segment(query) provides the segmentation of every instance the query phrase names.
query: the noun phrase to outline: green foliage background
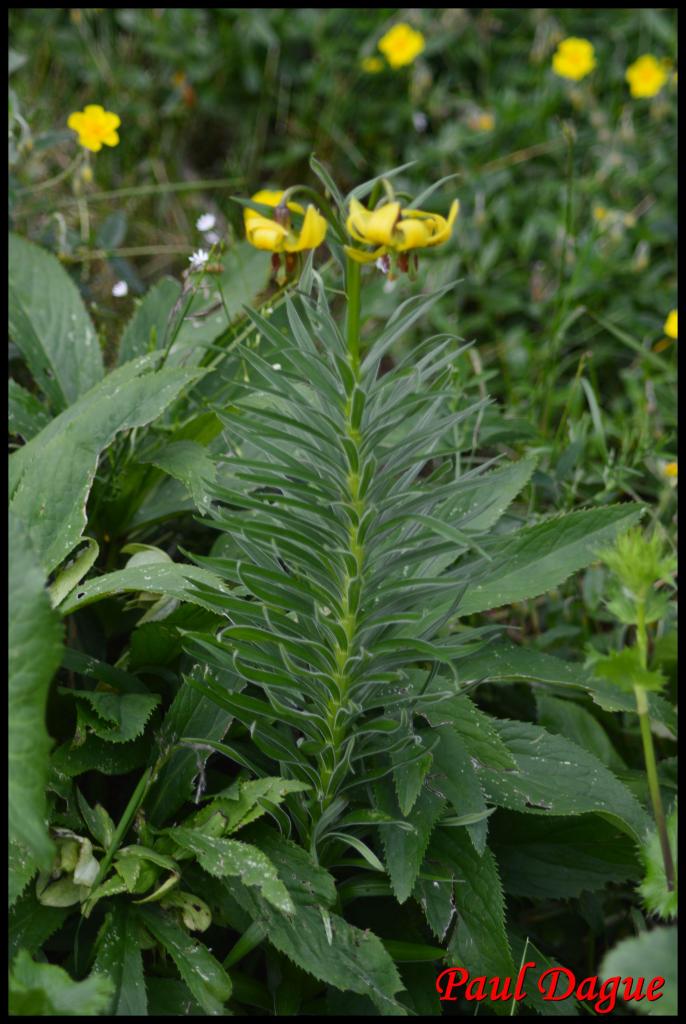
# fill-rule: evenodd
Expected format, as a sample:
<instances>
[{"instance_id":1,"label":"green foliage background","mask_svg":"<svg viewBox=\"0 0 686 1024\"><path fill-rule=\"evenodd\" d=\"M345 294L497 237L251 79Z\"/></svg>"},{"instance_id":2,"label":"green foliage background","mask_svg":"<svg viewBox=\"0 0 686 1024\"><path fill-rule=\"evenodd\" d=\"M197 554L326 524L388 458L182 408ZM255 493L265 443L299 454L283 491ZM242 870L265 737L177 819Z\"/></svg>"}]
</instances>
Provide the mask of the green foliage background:
<instances>
[{"instance_id":1,"label":"green foliage background","mask_svg":"<svg viewBox=\"0 0 686 1024\"><path fill-rule=\"evenodd\" d=\"M660 974L676 938L648 912L669 905L649 810L634 699L593 672L593 663L632 639L606 603L612 587L596 553L643 512L642 525L675 544L675 445L677 341L664 339L663 321L676 304L676 80L652 100L631 99L623 71L644 52L676 62L676 12L671 9L15 9L10 12L10 478L11 918L13 1014L440 1013L432 987L438 962L464 962L473 973L510 975L522 956L592 974L601 962L629 974L652 957ZM360 375L345 369L343 281L334 244L315 261L327 289L308 263L296 302L272 281L268 257L242 241L242 211L229 197L303 182L321 188L310 159L314 152L343 193L396 166L395 186L414 196L446 177L426 206L445 214L454 195L462 205L451 244L421 257L416 282L365 272ZM365 625L377 672L402 670L405 697L380 709L365 689L345 735L368 783L338 794L339 776L318 747L318 687L294 688L295 665L325 670L355 600L355 543L345 555L351 459L366 462L372 508L397 491L410 519L371 541L374 568L361 585L360 630L374 595L389 609L381 631ZM648 698L664 802L675 808L675 603L663 587L650 643L650 669L663 691ZM79 150L66 118L91 102L121 115L120 144L91 157L91 183L70 166ZM386 28L402 18L424 32L426 49L410 67L368 74L360 66ZM569 34L592 40L599 66L576 85L551 74L551 52ZM217 217L222 270L188 279L188 255L208 243L194 222L206 210ZM290 495L290 513L279 516L269 491ZM398 552L417 568L406 589ZM416 473L399 488L393 466ZM128 282L128 298L112 297L117 280ZM534 999L521 1012L550 1012Z\"/></svg>"}]
</instances>

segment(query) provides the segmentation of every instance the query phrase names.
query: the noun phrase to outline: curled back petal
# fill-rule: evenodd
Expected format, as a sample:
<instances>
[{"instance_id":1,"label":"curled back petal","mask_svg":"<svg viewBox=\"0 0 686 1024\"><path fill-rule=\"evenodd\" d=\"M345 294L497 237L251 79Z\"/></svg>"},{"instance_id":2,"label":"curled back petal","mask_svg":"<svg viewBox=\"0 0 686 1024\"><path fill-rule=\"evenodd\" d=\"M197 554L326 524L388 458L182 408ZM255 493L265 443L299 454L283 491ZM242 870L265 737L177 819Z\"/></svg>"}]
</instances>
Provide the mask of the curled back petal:
<instances>
[{"instance_id":1,"label":"curled back petal","mask_svg":"<svg viewBox=\"0 0 686 1024\"><path fill-rule=\"evenodd\" d=\"M284 247L286 252L295 252L317 248L323 241L326 234L327 226L326 219L310 204L306 212L300 232L295 240L286 240Z\"/></svg>"},{"instance_id":2,"label":"curled back petal","mask_svg":"<svg viewBox=\"0 0 686 1024\"><path fill-rule=\"evenodd\" d=\"M350 204L350 210L346 225L349 234L357 241L369 244L392 245L394 228L400 214L400 204L396 202L391 202L373 211L369 211L357 200L353 198Z\"/></svg>"},{"instance_id":3,"label":"curled back petal","mask_svg":"<svg viewBox=\"0 0 686 1024\"><path fill-rule=\"evenodd\" d=\"M362 263L369 263L374 262L383 255L387 254L387 247L381 246L374 251L369 252L355 248L351 246L344 246L344 250L348 256L357 262Z\"/></svg>"}]
</instances>

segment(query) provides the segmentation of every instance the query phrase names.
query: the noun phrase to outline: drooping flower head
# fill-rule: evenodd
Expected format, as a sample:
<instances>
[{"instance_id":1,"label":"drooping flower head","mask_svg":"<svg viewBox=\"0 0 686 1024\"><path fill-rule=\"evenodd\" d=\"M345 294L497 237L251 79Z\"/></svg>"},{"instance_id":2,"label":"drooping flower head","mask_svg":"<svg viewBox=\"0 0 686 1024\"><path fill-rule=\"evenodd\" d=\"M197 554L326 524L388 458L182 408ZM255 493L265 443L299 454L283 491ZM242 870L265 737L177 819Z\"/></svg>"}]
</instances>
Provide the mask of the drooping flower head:
<instances>
[{"instance_id":1,"label":"drooping flower head","mask_svg":"<svg viewBox=\"0 0 686 1024\"><path fill-rule=\"evenodd\" d=\"M403 210L397 200L387 202L373 210L366 209L355 197L350 202L346 228L353 241L372 249L345 246L345 250L350 257L361 263L375 262L385 256L396 259L401 269L406 269L407 259L405 254L417 249L438 246L448 241L452 234L452 228L459 210L459 200L453 201L447 218L437 214L409 208Z\"/></svg>"},{"instance_id":2,"label":"drooping flower head","mask_svg":"<svg viewBox=\"0 0 686 1024\"><path fill-rule=\"evenodd\" d=\"M592 71L596 66L593 43L585 39L576 37L568 37L560 42L552 59L552 69L558 76L575 81L579 81Z\"/></svg>"},{"instance_id":3,"label":"drooping flower head","mask_svg":"<svg viewBox=\"0 0 686 1024\"><path fill-rule=\"evenodd\" d=\"M284 207L282 201L285 191L261 190L251 197L253 202L276 208L273 218L249 208L244 208L244 221L247 240L256 248L274 253L294 253L317 248L324 240L327 228L327 221L310 203L305 211L298 202L288 201ZM293 226L289 212L303 217L299 229Z\"/></svg>"},{"instance_id":4,"label":"drooping flower head","mask_svg":"<svg viewBox=\"0 0 686 1024\"><path fill-rule=\"evenodd\" d=\"M659 93L667 81L669 75L669 71L667 63L658 59L652 55L647 54L640 57L626 69L625 78L628 83L632 97L637 98L652 98Z\"/></svg>"},{"instance_id":5,"label":"drooping flower head","mask_svg":"<svg viewBox=\"0 0 686 1024\"><path fill-rule=\"evenodd\" d=\"M378 49L383 53L391 67L395 69L411 64L425 48L425 39L422 33L409 25L401 22L395 25L384 34L378 42Z\"/></svg>"},{"instance_id":6,"label":"drooping flower head","mask_svg":"<svg viewBox=\"0 0 686 1024\"><path fill-rule=\"evenodd\" d=\"M67 123L69 128L78 133L78 143L92 152L97 152L101 149L103 144L112 147L117 146L120 140L117 131L121 123L119 116L113 112L105 111L101 105L87 105L84 110L70 114Z\"/></svg>"}]
</instances>

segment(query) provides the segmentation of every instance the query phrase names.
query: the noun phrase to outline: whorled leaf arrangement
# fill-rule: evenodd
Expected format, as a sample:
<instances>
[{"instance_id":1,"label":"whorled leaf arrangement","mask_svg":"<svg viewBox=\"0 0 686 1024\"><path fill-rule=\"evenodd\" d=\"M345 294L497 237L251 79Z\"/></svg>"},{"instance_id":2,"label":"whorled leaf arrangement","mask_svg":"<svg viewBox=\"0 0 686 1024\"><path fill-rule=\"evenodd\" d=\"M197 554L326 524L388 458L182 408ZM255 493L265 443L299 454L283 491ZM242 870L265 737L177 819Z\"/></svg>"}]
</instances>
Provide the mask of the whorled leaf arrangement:
<instances>
[{"instance_id":1,"label":"whorled leaf arrangement","mask_svg":"<svg viewBox=\"0 0 686 1024\"><path fill-rule=\"evenodd\" d=\"M262 753L288 766L293 775L311 784L316 794L305 830L314 850L334 825L348 799L396 766L417 764L425 753L413 723L413 708L420 699L426 704L454 691L454 675L440 694L429 689L439 667L449 668L483 642L484 629L447 633L446 624L457 611L469 575L445 568L475 548L469 524L492 503L475 470L454 481L454 429L467 421L482 403L456 412L450 372L457 355L453 339L431 339L416 362L401 363L385 376L377 376L382 354L431 301L422 295L400 311L360 365L350 361L321 289L317 301L303 297L304 320L289 302L290 338L278 333L266 320L253 313L254 324L277 345L282 368L276 371L253 351L245 351L252 379L232 409L222 412L234 485L215 489L212 526L230 535L237 557L201 559L233 587L231 595L201 593L232 620L211 642L219 657L227 651L240 678L262 691L262 697L232 694L194 682L251 728L252 740ZM442 459L427 477L421 475L432 459ZM187 649L200 653L187 636Z\"/></svg>"},{"instance_id":2,"label":"whorled leaf arrangement","mask_svg":"<svg viewBox=\"0 0 686 1024\"><path fill-rule=\"evenodd\" d=\"M401 306L361 360L355 335L344 338L330 314L323 286L288 303L288 333L252 312L254 325L279 354L277 369L252 350L244 351L250 373L235 403L221 411L231 485L212 488L213 508L207 523L225 535L218 554L195 559L225 582L224 590L195 583L198 597L230 620L215 634L186 632L184 648L198 660L230 671L231 689L198 673L186 681L247 726L250 741L214 746L258 775L278 772L310 784L311 790L287 798L299 839L317 863L330 867L352 852L362 855L358 865L388 871L392 892L401 903L414 895L435 934L443 940L454 914L453 879L462 921L447 947L476 972L511 973L512 958L505 929L504 901L495 860L486 847L488 818L496 805L542 814L600 812L635 836L646 826L645 814L630 794L594 757L534 726L494 721L477 708L465 691L479 681L469 666L491 649L493 676L507 647L493 644L495 627L461 624L460 616L545 592L592 559L597 545L638 517L632 505L561 516L515 532L492 533L494 525L533 472L531 459L492 468L463 458L482 401L460 408L452 371L463 350L452 337L431 338L384 375L378 371L387 348L443 293L412 298ZM520 755L545 739L550 757L568 766L558 788L552 791L544 768ZM297 959L297 917L282 948L306 970L315 970L313 957ZM249 909L256 921L274 912L254 901Z\"/></svg>"}]
</instances>

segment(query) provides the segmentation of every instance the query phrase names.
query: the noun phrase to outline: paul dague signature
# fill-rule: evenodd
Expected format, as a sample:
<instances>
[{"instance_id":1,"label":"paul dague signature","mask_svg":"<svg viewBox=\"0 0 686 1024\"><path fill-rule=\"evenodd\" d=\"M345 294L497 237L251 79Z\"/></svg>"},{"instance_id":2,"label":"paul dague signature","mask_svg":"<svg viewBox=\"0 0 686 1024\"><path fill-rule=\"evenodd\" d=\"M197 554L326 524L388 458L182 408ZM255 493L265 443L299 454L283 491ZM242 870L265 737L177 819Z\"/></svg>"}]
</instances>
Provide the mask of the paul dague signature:
<instances>
[{"instance_id":1,"label":"paul dague signature","mask_svg":"<svg viewBox=\"0 0 686 1024\"><path fill-rule=\"evenodd\" d=\"M650 979L626 977L614 976L600 982L597 976L585 977L578 982L573 972L563 967L551 967L543 972L536 981L536 986L545 1001L559 1001L575 997L581 1001L593 1004L595 1011L600 1014L613 1012L619 995L625 1000L638 1002L644 999L653 1002L662 998L665 979L659 976ZM534 961L528 961L521 966L516 979L509 977L502 982L499 976L490 978L475 976L470 981L469 972L463 967L451 967L441 971L436 980L436 989L441 1001L456 1001L459 995L469 1001L520 1001L526 997L524 986L527 969L538 967Z\"/></svg>"}]
</instances>

